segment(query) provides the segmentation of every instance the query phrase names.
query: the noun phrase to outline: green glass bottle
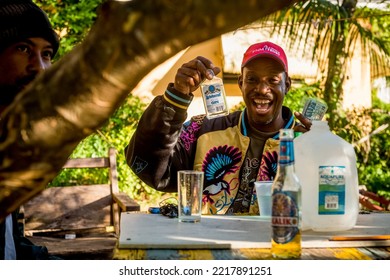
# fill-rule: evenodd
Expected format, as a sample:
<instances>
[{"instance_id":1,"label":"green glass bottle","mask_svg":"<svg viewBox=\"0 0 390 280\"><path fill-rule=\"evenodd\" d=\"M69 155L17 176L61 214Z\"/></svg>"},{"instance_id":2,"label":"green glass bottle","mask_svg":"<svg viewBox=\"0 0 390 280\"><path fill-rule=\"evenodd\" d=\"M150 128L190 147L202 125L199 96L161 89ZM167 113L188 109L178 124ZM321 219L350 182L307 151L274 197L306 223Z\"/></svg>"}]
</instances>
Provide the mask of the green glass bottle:
<instances>
[{"instance_id":1,"label":"green glass bottle","mask_svg":"<svg viewBox=\"0 0 390 280\"><path fill-rule=\"evenodd\" d=\"M280 149L277 173L272 188L272 217L271 221L272 229L271 253L274 259L295 259L300 258L301 254L301 186L294 169L294 131L291 129L281 129L279 134L280 142Z\"/></svg>"}]
</instances>

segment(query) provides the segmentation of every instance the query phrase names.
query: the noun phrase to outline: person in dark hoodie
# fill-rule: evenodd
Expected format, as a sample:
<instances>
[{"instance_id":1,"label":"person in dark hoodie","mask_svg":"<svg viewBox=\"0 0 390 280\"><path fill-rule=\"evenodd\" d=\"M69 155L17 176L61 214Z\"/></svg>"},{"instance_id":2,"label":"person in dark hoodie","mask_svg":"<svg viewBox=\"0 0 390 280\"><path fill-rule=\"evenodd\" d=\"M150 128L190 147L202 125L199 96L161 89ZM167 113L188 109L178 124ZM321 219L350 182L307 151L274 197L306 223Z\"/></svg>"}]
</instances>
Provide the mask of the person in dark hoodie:
<instances>
[{"instance_id":1,"label":"person in dark hoodie","mask_svg":"<svg viewBox=\"0 0 390 280\"><path fill-rule=\"evenodd\" d=\"M0 117L3 112L14 100L17 95L31 82L41 73L51 66L51 62L59 47L59 39L52 27L46 14L34 3L30 0L0 0ZM19 211L16 211L6 217L4 221L0 224L0 259L10 260L21 259L29 260L36 259L56 259L56 257L49 255L46 247L35 245L23 236L17 220Z\"/></svg>"}]
</instances>

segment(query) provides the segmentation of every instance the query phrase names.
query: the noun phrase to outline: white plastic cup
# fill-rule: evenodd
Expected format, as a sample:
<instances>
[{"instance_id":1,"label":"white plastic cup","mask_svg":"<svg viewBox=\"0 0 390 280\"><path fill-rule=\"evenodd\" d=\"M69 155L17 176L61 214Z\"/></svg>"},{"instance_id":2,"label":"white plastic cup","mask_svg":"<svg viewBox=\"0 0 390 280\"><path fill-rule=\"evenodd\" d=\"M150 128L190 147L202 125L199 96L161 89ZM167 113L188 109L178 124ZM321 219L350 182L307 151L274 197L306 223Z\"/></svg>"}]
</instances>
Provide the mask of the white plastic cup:
<instances>
[{"instance_id":1,"label":"white plastic cup","mask_svg":"<svg viewBox=\"0 0 390 280\"><path fill-rule=\"evenodd\" d=\"M204 172L200 171L186 170L178 171L178 196L179 200L178 211L178 218L179 222L183 222L194 223L201 221L202 199L203 187Z\"/></svg>"},{"instance_id":2,"label":"white plastic cup","mask_svg":"<svg viewBox=\"0 0 390 280\"><path fill-rule=\"evenodd\" d=\"M259 207L260 215L261 216L267 217L271 217L272 211L272 200L271 196L272 188L273 181L256 181L255 184L257 198Z\"/></svg>"}]
</instances>

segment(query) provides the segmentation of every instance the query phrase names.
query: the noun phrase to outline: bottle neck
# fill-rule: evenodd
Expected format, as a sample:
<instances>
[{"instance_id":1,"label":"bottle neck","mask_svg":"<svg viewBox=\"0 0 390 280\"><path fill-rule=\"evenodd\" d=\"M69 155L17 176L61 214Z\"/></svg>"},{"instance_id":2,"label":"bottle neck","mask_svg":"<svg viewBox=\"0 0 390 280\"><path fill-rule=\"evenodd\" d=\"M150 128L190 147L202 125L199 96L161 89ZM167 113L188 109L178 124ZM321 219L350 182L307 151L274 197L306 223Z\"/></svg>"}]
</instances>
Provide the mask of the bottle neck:
<instances>
[{"instance_id":1,"label":"bottle neck","mask_svg":"<svg viewBox=\"0 0 390 280\"><path fill-rule=\"evenodd\" d=\"M293 162L292 164L288 165L279 165L278 168L278 172L279 176L287 177L288 176L291 174L295 173L295 170Z\"/></svg>"},{"instance_id":2,"label":"bottle neck","mask_svg":"<svg viewBox=\"0 0 390 280\"><path fill-rule=\"evenodd\" d=\"M311 130L313 129L314 130L329 130L329 126L327 121L312 121L312 125Z\"/></svg>"},{"instance_id":3,"label":"bottle neck","mask_svg":"<svg viewBox=\"0 0 390 280\"><path fill-rule=\"evenodd\" d=\"M294 172L294 160L295 162L294 153L293 138L286 138L280 140L280 150L278 162L278 166L279 172L286 174L290 172Z\"/></svg>"}]
</instances>

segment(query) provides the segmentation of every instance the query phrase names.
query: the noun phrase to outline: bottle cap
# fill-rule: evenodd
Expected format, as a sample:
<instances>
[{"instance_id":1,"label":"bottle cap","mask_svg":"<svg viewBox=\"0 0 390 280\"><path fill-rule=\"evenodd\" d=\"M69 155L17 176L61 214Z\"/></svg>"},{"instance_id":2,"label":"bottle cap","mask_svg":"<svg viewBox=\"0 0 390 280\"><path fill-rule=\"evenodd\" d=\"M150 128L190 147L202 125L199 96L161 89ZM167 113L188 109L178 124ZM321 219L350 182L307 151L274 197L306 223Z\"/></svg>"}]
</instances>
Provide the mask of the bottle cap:
<instances>
[{"instance_id":1,"label":"bottle cap","mask_svg":"<svg viewBox=\"0 0 390 280\"><path fill-rule=\"evenodd\" d=\"M213 71L214 70L208 69L207 72L207 79L213 79L215 75Z\"/></svg>"},{"instance_id":2,"label":"bottle cap","mask_svg":"<svg viewBox=\"0 0 390 280\"><path fill-rule=\"evenodd\" d=\"M149 213L154 214L160 214L160 207L149 207L148 210Z\"/></svg>"}]
</instances>

